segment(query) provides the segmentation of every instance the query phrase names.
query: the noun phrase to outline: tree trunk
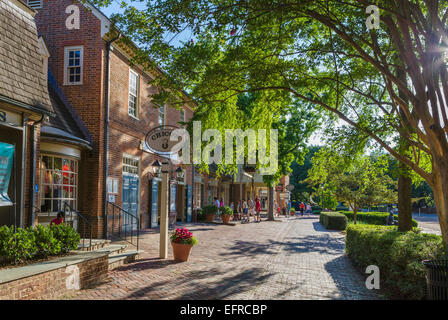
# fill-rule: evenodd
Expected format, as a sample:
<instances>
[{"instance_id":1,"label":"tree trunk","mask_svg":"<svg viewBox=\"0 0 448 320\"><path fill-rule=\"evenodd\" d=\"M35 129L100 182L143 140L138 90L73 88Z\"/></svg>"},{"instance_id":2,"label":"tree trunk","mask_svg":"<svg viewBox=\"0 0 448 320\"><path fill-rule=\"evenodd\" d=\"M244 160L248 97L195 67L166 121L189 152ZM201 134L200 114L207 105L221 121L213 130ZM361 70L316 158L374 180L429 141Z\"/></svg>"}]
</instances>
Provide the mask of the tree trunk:
<instances>
[{"instance_id":1,"label":"tree trunk","mask_svg":"<svg viewBox=\"0 0 448 320\"><path fill-rule=\"evenodd\" d=\"M356 208L353 208L353 214L354 212L353 220L355 226L357 223L357 216L358 208L354 207Z\"/></svg>"},{"instance_id":2,"label":"tree trunk","mask_svg":"<svg viewBox=\"0 0 448 320\"><path fill-rule=\"evenodd\" d=\"M409 175L409 169L405 164L400 163L400 174L398 180L398 231L404 232L412 230L412 181Z\"/></svg>"},{"instance_id":3,"label":"tree trunk","mask_svg":"<svg viewBox=\"0 0 448 320\"><path fill-rule=\"evenodd\" d=\"M274 221L274 187L271 187L269 190L269 202L268 217L267 221Z\"/></svg>"},{"instance_id":4,"label":"tree trunk","mask_svg":"<svg viewBox=\"0 0 448 320\"><path fill-rule=\"evenodd\" d=\"M440 168L435 167L433 170L438 173L435 178L435 182L433 186L431 186L434 194L434 198L435 202L441 230L443 242L448 251L448 164ZM444 171L440 171L443 169Z\"/></svg>"}]
</instances>

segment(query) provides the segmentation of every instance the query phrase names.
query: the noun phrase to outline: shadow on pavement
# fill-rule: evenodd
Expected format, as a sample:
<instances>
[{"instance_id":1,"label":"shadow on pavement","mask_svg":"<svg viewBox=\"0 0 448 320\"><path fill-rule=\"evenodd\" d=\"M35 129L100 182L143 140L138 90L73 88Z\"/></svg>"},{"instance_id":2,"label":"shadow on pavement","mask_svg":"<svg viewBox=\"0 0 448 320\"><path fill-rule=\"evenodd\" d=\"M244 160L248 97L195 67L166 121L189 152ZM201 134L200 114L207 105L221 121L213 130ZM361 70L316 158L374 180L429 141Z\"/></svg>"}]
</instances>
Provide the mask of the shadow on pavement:
<instances>
[{"instance_id":1,"label":"shadow on pavement","mask_svg":"<svg viewBox=\"0 0 448 320\"><path fill-rule=\"evenodd\" d=\"M325 269L332 278L341 296L335 299L342 300L381 300L385 299L374 290L368 290L365 286L365 278L360 274L358 269L354 266L348 257L345 255L330 261L324 265ZM352 269L352 273L348 271Z\"/></svg>"},{"instance_id":2,"label":"shadow on pavement","mask_svg":"<svg viewBox=\"0 0 448 320\"><path fill-rule=\"evenodd\" d=\"M180 291L178 295L166 297L158 295L161 298L165 298L182 300L203 299L211 300L216 299L224 299L233 295L243 293L252 289L259 284L262 284L271 275L263 275L263 269L259 268L252 268L236 273L236 270L228 272L229 276L216 278L216 275L222 275L222 270L214 269L195 271L188 271L183 273L176 278L165 281L160 281L135 291L128 295L125 299L133 299L141 297L153 296L155 292L173 292ZM206 278L211 280L207 283L197 281Z\"/></svg>"}]
</instances>

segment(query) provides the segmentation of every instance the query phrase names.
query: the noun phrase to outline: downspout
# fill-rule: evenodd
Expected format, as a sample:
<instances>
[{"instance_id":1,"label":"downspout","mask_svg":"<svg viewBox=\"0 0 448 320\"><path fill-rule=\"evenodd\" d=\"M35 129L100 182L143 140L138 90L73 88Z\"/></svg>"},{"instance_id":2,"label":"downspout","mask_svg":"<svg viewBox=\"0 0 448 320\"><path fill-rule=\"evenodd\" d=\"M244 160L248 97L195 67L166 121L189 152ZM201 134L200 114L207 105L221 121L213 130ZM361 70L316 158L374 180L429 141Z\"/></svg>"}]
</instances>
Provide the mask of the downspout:
<instances>
[{"instance_id":1,"label":"downspout","mask_svg":"<svg viewBox=\"0 0 448 320\"><path fill-rule=\"evenodd\" d=\"M30 171L31 181L29 188L30 202L30 219L29 226L34 226L35 218L35 203L36 193L35 189L36 181L36 162L37 136L36 125L40 124L44 121L45 115L43 114L40 120L34 122L31 126L31 136L32 140L30 153L31 159Z\"/></svg>"},{"instance_id":2,"label":"downspout","mask_svg":"<svg viewBox=\"0 0 448 320\"><path fill-rule=\"evenodd\" d=\"M104 222L103 226L103 234L106 240L108 238L108 234L107 201L107 184L108 170L109 130L109 110L110 104L109 100L110 88L110 55L111 47L112 43L118 40L122 36L120 34L106 43L106 61L105 81L106 85L105 94L105 131L104 148L103 183L103 198L104 214L103 218Z\"/></svg>"}]
</instances>

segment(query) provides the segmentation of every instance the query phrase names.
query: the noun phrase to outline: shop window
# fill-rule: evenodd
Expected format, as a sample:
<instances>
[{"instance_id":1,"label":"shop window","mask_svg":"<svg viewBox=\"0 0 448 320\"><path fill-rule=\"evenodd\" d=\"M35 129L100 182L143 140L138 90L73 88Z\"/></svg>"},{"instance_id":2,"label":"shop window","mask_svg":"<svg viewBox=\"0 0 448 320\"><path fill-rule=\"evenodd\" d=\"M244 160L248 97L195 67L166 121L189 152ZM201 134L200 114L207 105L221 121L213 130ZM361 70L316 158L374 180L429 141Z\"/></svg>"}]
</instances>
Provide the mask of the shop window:
<instances>
[{"instance_id":1,"label":"shop window","mask_svg":"<svg viewBox=\"0 0 448 320\"><path fill-rule=\"evenodd\" d=\"M77 209L78 173L78 161L69 158L45 155L42 154L40 164L40 211L43 213L47 212L53 214L63 210L63 204L66 202L75 209Z\"/></svg>"}]
</instances>

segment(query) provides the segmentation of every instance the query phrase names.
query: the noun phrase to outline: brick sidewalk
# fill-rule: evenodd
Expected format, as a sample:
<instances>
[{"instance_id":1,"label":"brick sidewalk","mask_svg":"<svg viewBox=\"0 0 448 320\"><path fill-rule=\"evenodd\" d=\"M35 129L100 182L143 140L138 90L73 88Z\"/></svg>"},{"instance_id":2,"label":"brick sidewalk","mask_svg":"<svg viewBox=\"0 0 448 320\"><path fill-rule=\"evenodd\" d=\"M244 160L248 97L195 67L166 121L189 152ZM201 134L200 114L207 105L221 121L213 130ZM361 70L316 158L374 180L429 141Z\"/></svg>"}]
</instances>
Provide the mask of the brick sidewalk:
<instances>
[{"instance_id":1,"label":"brick sidewalk","mask_svg":"<svg viewBox=\"0 0 448 320\"><path fill-rule=\"evenodd\" d=\"M111 271L107 281L94 288L83 290L67 298L74 299L231 299L239 300L254 299L378 299L379 297L365 288L363 277L354 269L349 260L344 254L344 236L338 232L331 232L324 229L315 217L309 218L294 217L289 219L281 218L279 222L264 222L232 226L202 224L186 225L198 238L200 244L193 248L188 263L176 263L172 260L158 260L159 234L149 230L145 231L141 241L144 253L140 260Z\"/></svg>"}]
</instances>

